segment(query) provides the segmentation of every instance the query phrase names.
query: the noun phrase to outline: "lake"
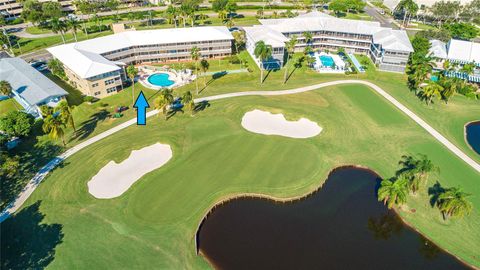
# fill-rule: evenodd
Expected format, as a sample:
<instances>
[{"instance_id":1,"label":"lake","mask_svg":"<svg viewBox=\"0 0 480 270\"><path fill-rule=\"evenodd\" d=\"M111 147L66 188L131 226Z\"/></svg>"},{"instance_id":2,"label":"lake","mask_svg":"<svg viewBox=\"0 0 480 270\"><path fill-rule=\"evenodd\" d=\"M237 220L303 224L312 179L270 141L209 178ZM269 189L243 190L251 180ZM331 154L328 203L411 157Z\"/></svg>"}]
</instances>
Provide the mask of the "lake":
<instances>
[{"instance_id":1,"label":"lake","mask_svg":"<svg viewBox=\"0 0 480 270\"><path fill-rule=\"evenodd\" d=\"M284 203L258 198L243 198L235 199L217 207L209 214L200 227L197 237L199 252L208 259L215 268L222 269L410 269L469 269L451 255L442 251L415 231L404 225L395 212L386 208L382 203L378 202L375 194L380 180L377 175L370 171L351 167L342 167L333 171L323 186L316 192L303 199L292 202Z\"/></svg>"},{"instance_id":2,"label":"lake","mask_svg":"<svg viewBox=\"0 0 480 270\"><path fill-rule=\"evenodd\" d=\"M476 121L478 122L472 122L466 125L466 135L467 143L472 147L474 151L480 154L480 121Z\"/></svg>"}]
</instances>

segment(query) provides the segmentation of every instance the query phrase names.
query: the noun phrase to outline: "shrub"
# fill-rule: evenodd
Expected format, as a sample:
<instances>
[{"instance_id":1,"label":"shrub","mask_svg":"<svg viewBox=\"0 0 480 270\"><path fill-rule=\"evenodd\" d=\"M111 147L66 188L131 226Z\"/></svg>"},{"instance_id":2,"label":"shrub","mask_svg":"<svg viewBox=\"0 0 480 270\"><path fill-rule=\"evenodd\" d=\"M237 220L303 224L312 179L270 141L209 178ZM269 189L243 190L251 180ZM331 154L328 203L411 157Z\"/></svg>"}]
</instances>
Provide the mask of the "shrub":
<instances>
[{"instance_id":1,"label":"shrub","mask_svg":"<svg viewBox=\"0 0 480 270\"><path fill-rule=\"evenodd\" d=\"M86 28L87 32L87 33L92 34L90 33L94 33L110 30L110 26L108 25L102 25L96 26L98 25L93 25L91 26Z\"/></svg>"},{"instance_id":2,"label":"shrub","mask_svg":"<svg viewBox=\"0 0 480 270\"><path fill-rule=\"evenodd\" d=\"M0 119L0 128L7 136L12 137L16 137L27 136L30 134L34 121L33 116L25 112L21 111L12 111L7 114Z\"/></svg>"}]
</instances>

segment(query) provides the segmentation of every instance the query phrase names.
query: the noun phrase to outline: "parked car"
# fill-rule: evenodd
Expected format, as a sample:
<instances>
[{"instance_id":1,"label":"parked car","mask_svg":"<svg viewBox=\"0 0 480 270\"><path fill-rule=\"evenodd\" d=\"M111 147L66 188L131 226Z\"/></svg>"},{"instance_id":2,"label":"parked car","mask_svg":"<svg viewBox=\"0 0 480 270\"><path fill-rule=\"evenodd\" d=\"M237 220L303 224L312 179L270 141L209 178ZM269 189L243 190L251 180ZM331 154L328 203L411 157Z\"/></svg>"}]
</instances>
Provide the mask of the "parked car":
<instances>
[{"instance_id":1,"label":"parked car","mask_svg":"<svg viewBox=\"0 0 480 270\"><path fill-rule=\"evenodd\" d=\"M47 69L48 68L46 62L42 61L33 61L35 62L31 62L30 65L34 68L39 71L43 71Z\"/></svg>"}]
</instances>

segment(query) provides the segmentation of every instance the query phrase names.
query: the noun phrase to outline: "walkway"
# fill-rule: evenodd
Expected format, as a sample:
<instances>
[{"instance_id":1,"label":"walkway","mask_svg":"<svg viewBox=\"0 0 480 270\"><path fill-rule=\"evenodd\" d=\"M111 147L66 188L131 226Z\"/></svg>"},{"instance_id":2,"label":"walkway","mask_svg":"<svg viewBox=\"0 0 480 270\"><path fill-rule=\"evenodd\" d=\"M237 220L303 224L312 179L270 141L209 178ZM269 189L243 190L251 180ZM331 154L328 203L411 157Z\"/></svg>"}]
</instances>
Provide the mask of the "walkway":
<instances>
[{"instance_id":1,"label":"walkway","mask_svg":"<svg viewBox=\"0 0 480 270\"><path fill-rule=\"evenodd\" d=\"M230 93L195 99L196 103L204 101L210 101L243 96L271 96L295 94L315 90L326 87L343 84L362 84L368 86L382 96L414 121L457 156L464 161L475 170L480 173L480 164L473 160L447 139L422 119L402 104L381 88L372 83L360 80L339 80L289 90L275 91L253 91ZM19 209L49 172L54 168L62 161L74 154L90 145L95 143L136 123L136 118L127 121L113 128L91 138L69 149L62 154L54 158L33 177L13 203L10 204L0 215L0 222L6 219L14 212ZM154 110L147 113L147 118L158 114L159 110Z\"/></svg>"}]
</instances>

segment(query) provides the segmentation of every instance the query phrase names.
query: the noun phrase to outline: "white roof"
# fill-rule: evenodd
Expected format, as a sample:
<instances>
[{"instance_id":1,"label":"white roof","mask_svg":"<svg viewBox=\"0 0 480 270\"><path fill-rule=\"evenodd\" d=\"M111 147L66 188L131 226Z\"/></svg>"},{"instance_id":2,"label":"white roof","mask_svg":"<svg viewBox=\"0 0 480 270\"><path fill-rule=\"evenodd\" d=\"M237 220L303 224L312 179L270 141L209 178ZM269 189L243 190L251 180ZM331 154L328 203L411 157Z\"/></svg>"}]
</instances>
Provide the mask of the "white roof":
<instances>
[{"instance_id":1,"label":"white roof","mask_svg":"<svg viewBox=\"0 0 480 270\"><path fill-rule=\"evenodd\" d=\"M433 56L433 57L445 59L447 58L447 54L446 43L443 42L439 40L430 40L430 44L431 46L429 51L429 55Z\"/></svg>"},{"instance_id":2,"label":"white roof","mask_svg":"<svg viewBox=\"0 0 480 270\"><path fill-rule=\"evenodd\" d=\"M234 38L225 26L209 26L207 27L177 28L137 31L128 31L106 36L74 43L57 46L47 49L53 56L61 61L66 66L82 78L87 78L120 69L115 63L104 58L101 54L133 46L176 43L200 41L221 40L231 40Z\"/></svg>"},{"instance_id":3,"label":"white roof","mask_svg":"<svg viewBox=\"0 0 480 270\"><path fill-rule=\"evenodd\" d=\"M333 17L295 17L297 18L269 19L259 20L261 24L283 33L292 32L317 31L324 30L339 32L362 34L372 34L372 28L380 27L380 22L373 22L356 20L340 19Z\"/></svg>"},{"instance_id":4,"label":"white roof","mask_svg":"<svg viewBox=\"0 0 480 270\"><path fill-rule=\"evenodd\" d=\"M334 32L338 32L369 35L373 36L373 42L377 44L381 44L384 49L400 51L413 52L413 48L405 30L393 30L390 28L381 27L379 22L375 22L355 20L341 19L333 17L326 17L317 12L308 16L292 18L259 20L263 27L255 29L257 33L253 33L255 30L250 30L255 37L252 39L263 40L268 44L272 43L285 43L281 39L279 33L301 33L307 31L311 32L325 30ZM273 37L268 36L270 32Z\"/></svg>"},{"instance_id":5,"label":"white roof","mask_svg":"<svg viewBox=\"0 0 480 270\"><path fill-rule=\"evenodd\" d=\"M322 12L316 11L318 10L313 10L313 11L299 15L297 18L304 18L321 17L328 17L332 18L334 17L330 15Z\"/></svg>"},{"instance_id":6,"label":"white roof","mask_svg":"<svg viewBox=\"0 0 480 270\"><path fill-rule=\"evenodd\" d=\"M373 40L375 44L381 44L383 49L398 51L410 52L414 51L406 32L402 30L395 30L388 28L382 28L378 32L373 33Z\"/></svg>"},{"instance_id":7,"label":"white roof","mask_svg":"<svg viewBox=\"0 0 480 270\"><path fill-rule=\"evenodd\" d=\"M272 29L270 29L264 26L260 25L255 25L257 26L249 27L245 27L243 28L249 38L250 39L255 43L260 41L264 41L267 45L269 45L273 47L284 47L286 42L288 41L288 38L283 35L282 33Z\"/></svg>"},{"instance_id":8,"label":"white roof","mask_svg":"<svg viewBox=\"0 0 480 270\"><path fill-rule=\"evenodd\" d=\"M0 80L5 80L9 82L15 92L31 105L40 104L48 99L67 95L68 93L61 88L27 63L22 58L4 58L0 60Z\"/></svg>"},{"instance_id":9,"label":"white roof","mask_svg":"<svg viewBox=\"0 0 480 270\"><path fill-rule=\"evenodd\" d=\"M463 62L473 62L480 63L480 43L478 43L467 41L451 39L448 44L447 49L448 47L448 59Z\"/></svg>"}]
</instances>

